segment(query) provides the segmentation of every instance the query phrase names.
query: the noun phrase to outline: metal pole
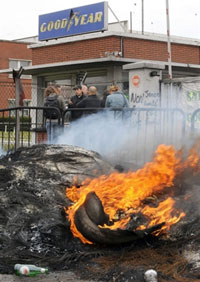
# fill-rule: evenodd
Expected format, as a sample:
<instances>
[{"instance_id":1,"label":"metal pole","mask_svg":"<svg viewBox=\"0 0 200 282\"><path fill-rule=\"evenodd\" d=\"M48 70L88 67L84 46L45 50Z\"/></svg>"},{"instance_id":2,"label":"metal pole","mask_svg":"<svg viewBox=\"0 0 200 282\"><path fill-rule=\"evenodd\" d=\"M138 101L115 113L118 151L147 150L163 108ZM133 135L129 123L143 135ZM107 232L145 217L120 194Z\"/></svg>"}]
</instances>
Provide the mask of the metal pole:
<instances>
[{"instance_id":1,"label":"metal pole","mask_svg":"<svg viewBox=\"0 0 200 282\"><path fill-rule=\"evenodd\" d=\"M126 30L122 24L121 23L119 19L118 18L109 5L108 6L108 7L118 22L121 27L124 31L125 33L126 31Z\"/></svg>"},{"instance_id":2,"label":"metal pole","mask_svg":"<svg viewBox=\"0 0 200 282\"><path fill-rule=\"evenodd\" d=\"M130 12L130 33L132 33L132 12Z\"/></svg>"},{"instance_id":3,"label":"metal pole","mask_svg":"<svg viewBox=\"0 0 200 282\"><path fill-rule=\"evenodd\" d=\"M17 109L16 112L16 121L15 125L16 123L15 132L15 149L16 151L19 147L20 135L20 124L19 109ZM17 78L16 76L15 81L15 103L16 107L19 107L20 93L20 78Z\"/></svg>"},{"instance_id":4,"label":"metal pole","mask_svg":"<svg viewBox=\"0 0 200 282\"><path fill-rule=\"evenodd\" d=\"M13 71L13 76L15 84L15 105L17 109L16 110L16 118L15 135L15 149L16 151L19 147L20 141L20 120L19 109L18 109L20 105L20 97L21 91L20 82L20 78L23 72L23 67L21 66L18 72L14 70Z\"/></svg>"},{"instance_id":5,"label":"metal pole","mask_svg":"<svg viewBox=\"0 0 200 282\"><path fill-rule=\"evenodd\" d=\"M141 2L142 6L141 4L142 8L142 34L144 34L144 0L142 0L142 4Z\"/></svg>"},{"instance_id":6,"label":"metal pole","mask_svg":"<svg viewBox=\"0 0 200 282\"><path fill-rule=\"evenodd\" d=\"M171 57L171 48L170 33L170 29L169 14L169 5L168 0L166 0L166 14L167 26L167 30L168 46L168 78L171 79L172 79L172 72Z\"/></svg>"}]
</instances>

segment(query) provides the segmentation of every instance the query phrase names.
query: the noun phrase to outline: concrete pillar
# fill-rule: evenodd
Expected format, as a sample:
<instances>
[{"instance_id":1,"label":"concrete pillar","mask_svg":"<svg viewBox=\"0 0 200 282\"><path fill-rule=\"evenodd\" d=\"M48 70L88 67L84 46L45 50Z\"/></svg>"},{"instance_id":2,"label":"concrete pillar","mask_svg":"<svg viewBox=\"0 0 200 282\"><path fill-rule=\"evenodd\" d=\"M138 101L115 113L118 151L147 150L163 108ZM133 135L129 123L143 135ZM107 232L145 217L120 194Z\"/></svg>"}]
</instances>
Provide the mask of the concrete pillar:
<instances>
[{"instance_id":1,"label":"concrete pillar","mask_svg":"<svg viewBox=\"0 0 200 282\"><path fill-rule=\"evenodd\" d=\"M35 76L32 76L32 106L39 106L37 107L43 106L44 100L44 89L45 83L44 78Z\"/></svg>"},{"instance_id":2,"label":"concrete pillar","mask_svg":"<svg viewBox=\"0 0 200 282\"><path fill-rule=\"evenodd\" d=\"M121 89L122 87L122 80L123 82L122 75L122 67L120 66L112 66L107 68L107 81L111 84L117 84Z\"/></svg>"},{"instance_id":3,"label":"concrete pillar","mask_svg":"<svg viewBox=\"0 0 200 282\"><path fill-rule=\"evenodd\" d=\"M129 71L129 101L131 107L149 108L160 107L161 96L160 89L160 82L162 74L161 70L165 68L164 64L151 63L145 62L134 63L128 64L123 66L123 69Z\"/></svg>"},{"instance_id":4,"label":"concrete pillar","mask_svg":"<svg viewBox=\"0 0 200 282\"><path fill-rule=\"evenodd\" d=\"M43 107L44 103L44 90L45 82L43 77L32 76L32 106L39 107ZM32 124L32 144L37 144L38 142L38 138L37 136L38 132L38 128L43 128L43 110L37 111L37 117L36 114L36 110L32 110L31 112ZM37 130L35 130L36 128L37 125ZM37 124L36 126L36 122L37 120Z\"/></svg>"}]
</instances>

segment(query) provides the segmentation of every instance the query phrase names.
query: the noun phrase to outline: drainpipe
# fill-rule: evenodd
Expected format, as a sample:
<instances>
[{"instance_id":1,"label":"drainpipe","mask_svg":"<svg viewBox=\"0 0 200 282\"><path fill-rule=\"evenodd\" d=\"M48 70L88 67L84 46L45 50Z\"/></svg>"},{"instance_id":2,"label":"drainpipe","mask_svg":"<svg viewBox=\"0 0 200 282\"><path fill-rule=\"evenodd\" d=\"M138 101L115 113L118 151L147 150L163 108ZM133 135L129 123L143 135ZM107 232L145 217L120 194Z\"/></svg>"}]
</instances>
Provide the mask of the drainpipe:
<instances>
[{"instance_id":1,"label":"drainpipe","mask_svg":"<svg viewBox=\"0 0 200 282\"><path fill-rule=\"evenodd\" d=\"M124 38L122 37L120 37L120 47L121 57L124 57Z\"/></svg>"}]
</instances>

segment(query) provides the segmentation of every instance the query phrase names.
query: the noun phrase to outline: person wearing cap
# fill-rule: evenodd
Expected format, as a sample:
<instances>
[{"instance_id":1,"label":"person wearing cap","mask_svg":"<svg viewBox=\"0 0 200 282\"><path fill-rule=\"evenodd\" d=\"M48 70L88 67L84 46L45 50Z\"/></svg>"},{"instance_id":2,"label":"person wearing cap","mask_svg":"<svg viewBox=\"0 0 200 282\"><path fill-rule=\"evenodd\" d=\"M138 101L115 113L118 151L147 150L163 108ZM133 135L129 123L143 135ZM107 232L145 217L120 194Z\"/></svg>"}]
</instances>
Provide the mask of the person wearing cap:
<instances>
[{"instance_id":1,"label":"person wearing cap","mask_svg":"<svg viewBox=\"0 0 200 282\"><path fill-rule=\"evenodd\" d=\"M82 92L82 87L81 85L77 85L72 89L75 91L75 95L74 95L69 99L68 108L75 109L77 108L77 104L81 101L86 97ZM83 111L79 110L80 111L76 110L73 110L75 111L71 111L71 115L70 119L72 120L76 120L76 119L81 117L83 113Z\"/></svg>"}]
</instances>

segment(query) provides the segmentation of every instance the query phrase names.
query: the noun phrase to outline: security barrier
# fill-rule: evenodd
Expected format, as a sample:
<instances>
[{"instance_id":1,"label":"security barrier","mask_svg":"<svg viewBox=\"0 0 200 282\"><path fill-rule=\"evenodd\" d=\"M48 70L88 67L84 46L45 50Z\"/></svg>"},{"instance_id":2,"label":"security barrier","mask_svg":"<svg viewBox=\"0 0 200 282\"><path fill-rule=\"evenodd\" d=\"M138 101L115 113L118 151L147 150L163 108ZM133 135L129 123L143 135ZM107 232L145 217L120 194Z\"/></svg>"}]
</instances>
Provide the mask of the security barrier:
<instances>
[{"instance_id":1,"label":"security barrier","mask_svg":"<svg viewBox=\"0 0 200 282\"><path fill-rule=\"evenodd\" d=\"M1 152L12 151L17 149L20 147L29 147L35 144L43 143L47 143L46 125L46 121L43 114L44 107L15 107L13 108L0 109L0 146ZM61 124L61 118L60 113L57 108L51 108L57 111L59 117L56 122L58 125ZM52 122L50 119L50 126ZM19 115L19 119L17 118ZM51 132L51 125L50 130Z\"/></svg>"},{"instance_id":2,"label":"security barrier","mask_svg":"<svg viewBox=\"0 0 200 282\"><path fill-rule=\"evenodd\" d=\"M195 133L199 133L200 127L200 109L198 109L194 111L191 118L191 130L193 134Z\"/></svg>"},{"instance_id":3,"label":"security barrier","mask_svg":"<svg viewBox=\"0 0 200 282\"><path fill-rule=\"evenodd\" d=\"M94 109L98 112L90 119L90 115L86 115L85 122L81 120L73 121L75 130L80 130L79 135L71 129L69 132L70 138L65 134L64 142L70 142L74 139L75 145L79 145L99 152L100 154L116 163L120 161L125 166L141 166L146 162L151 160L154 152L159 144L173 145L179 148L183 145L184 139L186 132L186 118L184 112L179 109L174 109L138 108L116 108L114 109ZM65 123L65 116L68 111L73 111L76 109L67 109L63 116L63 126ZM75 136L77 135L77 139L82 139L78 143ZM87 109L80 109L84 111ZM88 144L92 142L94 144Z\"/></svg>"},{"instance_id":4,"label":"security barrier","mask_svg":"<svg viewBox=\"0 0 200 282\"><path fill-rule=\"evenodd\" d=\"M49 132L50 137L48 139L46 128L47 122L43 116L44 107L18 107L20 108L0 109L0 147L4 152L15 150L20 147L28 147L35 144L48 143L56 143L78 145L97 151L105 157L111 158L114 163L117 163L120 159L124 166L129 165L141 166L146 162L151 160L153 154L159 144L172 144L178 147L182 146L186 131L186 120L184 112L179 109L175 109L171 110L167 109L143 108L123 108L111 109L105 108L85 109L66 109L62 116L59 116L58 120L48 120ZM82 117L74 121L68 121L68 112L77 111L83 111ZM57 135L51 138L55 125L58 128ZM19 133L16 132L17 124L17 111L19 114ZM75 138L75 143L71 140L68 136ZM59 143L57 139L60 139Z\"/></svg>"}]
</instances>

